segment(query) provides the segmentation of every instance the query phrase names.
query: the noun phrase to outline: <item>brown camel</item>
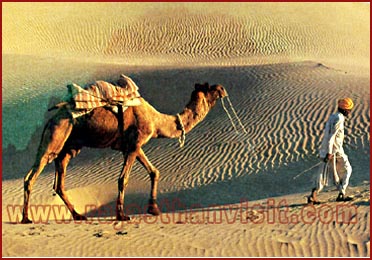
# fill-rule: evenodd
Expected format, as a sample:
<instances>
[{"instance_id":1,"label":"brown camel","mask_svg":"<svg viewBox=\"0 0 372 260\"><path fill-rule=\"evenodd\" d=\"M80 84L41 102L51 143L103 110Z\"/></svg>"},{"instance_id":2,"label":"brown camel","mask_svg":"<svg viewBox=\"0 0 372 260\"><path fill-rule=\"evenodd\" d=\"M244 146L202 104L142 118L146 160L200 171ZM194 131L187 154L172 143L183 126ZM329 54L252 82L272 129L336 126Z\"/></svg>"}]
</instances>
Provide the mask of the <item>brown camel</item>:
<instances>
[{"instance_id":1,"label":"brown camel","mask_svg":"<svg viewBox=\"0 0 372 260\"><path fill-rule=\"evenodd\" d=\"M127 108L124 112L118 115L103 107L97 108L88 114L74 119L65 107L61 107L55 115L49 120L44 129L41 142L39 146L35 163L24 179L24 202L22 223L33 223L28 217L28 208L32 187L40 173L48 163L55 162L55 174L54 189L64 202L75 220L86 220L86 217L77 213L67 197L64 186L67 166L71 158L75 157L83 147L103 148L110 147L115 150L120 150L123 154L123 167L118 180L118 196L116 206L116 214L117 220L124 221L130 218L124 214L124 195L133 163L137 159L149 173L151 181L151 191L147 213L157 216L161 213L156 202L159 177L159 171L150 163L141 147L152 138L173 138L182 137L204 119L207 114L216 103L217 99L228 96L222 85L211 85L205 84L196 84L190 100L182 112L176 116L161 114L141 97L141 105Z\"/></svg>"}]
</instances>

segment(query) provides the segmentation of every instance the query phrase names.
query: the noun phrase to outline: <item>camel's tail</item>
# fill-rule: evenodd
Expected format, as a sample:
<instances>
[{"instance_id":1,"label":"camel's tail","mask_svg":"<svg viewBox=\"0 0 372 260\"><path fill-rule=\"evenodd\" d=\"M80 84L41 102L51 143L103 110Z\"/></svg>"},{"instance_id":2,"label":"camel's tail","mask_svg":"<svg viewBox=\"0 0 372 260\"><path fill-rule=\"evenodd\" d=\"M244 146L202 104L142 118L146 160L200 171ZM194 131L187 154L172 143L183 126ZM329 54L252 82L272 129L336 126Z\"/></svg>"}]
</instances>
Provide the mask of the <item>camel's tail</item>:
<instances>
[{"instance_id":1,"label":"camel's tail","mask_svg":"<svg viewBox=\"0 0 372 260\"><path fill-rule=\"evenodd\" d=\"M62 102L60 103L59 103L56 105L48 109L48 111L51 111L55 109L58 109L65 106L69 104L68 102Z\"/></svg>"}]
</instances>

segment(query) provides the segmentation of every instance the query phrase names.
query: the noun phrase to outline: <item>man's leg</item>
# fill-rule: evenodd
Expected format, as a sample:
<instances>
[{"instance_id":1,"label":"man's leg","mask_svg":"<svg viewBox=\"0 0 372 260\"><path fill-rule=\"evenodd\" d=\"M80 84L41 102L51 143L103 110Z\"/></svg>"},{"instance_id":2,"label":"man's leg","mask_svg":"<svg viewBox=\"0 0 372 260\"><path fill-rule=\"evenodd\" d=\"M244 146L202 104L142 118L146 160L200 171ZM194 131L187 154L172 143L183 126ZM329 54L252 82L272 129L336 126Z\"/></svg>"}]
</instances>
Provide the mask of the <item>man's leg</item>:
<instances>
[{"instance_id":1,"label":"man's leg","mask_svg":"<svg viewBox=\"0 0 372 260\"><path fill-rule=\"evenodd\" d=\"M352 170L352 168L349 161L347 156L343 154L343 156L337 158L336 162L337 166L337 169L340 174L339 173L340 178L340 182L338 186L339 194L336 200L337 201L347 201L351 199L350 197L346 197L346 190L349 184L349 180L351 176Z\"/></svg>"},{"instance_id":2,"label":"man's leg","mask_svg":"<svg viewBox=\"0 0 372 260\"><path fill-rule=\"evenodd\" d=\"M328 174L328 164L324 162L325 163L321 163L319 167L319 173L316 182L316 187L312 189L311 193L307 200L308 204L318 204L320 203L317 197L318 194L322 191L324 187L327 182Z\"/></svg>"}]
</instances>

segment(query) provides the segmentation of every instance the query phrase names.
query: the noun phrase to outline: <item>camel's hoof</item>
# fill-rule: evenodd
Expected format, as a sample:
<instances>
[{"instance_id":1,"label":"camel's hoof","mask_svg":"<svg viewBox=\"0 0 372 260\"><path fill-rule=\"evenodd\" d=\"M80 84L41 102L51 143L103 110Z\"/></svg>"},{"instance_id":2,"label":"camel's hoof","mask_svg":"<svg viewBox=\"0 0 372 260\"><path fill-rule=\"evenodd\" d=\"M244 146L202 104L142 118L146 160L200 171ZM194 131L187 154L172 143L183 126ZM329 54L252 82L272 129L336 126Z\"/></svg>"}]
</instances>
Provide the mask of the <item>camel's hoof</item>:
<instances>
[{"instance_id":1,"label":"camel's hoof","mask_svg":"<svg viewBox=\"0 0 372 260\"><path fill-rule=\"evenodd\" d=\"M23 224L32 224L33 223L29 218L25 217L24 216L21 222Z\"/></svg>"},{"instance_id":2,"label":"camel's hoof","mask_svg":"<svg viewBox=\"0 0 372 260\"><path fill-rule=\"evenodd\" d=\"M149 204L148 208L147 213L152 215L157 216L161 214L161 212L157 204L155 203L151 204Z\"/></svg>"},{"instance_id":3,"label":"camel's hoof","mask_svg":"<svg viewBox=\"0 0 372 260\"><path fill-rule=\"evenodd\" d=\"M76 221L87 221L88 220L87 217L79 214L77 214L73 216L73 219Z\"/></svg>"},{"instance_id":4,"label":"camel's hoof","mask_svg":"<svg viewBox=\"0 0 372 260\"><path fill-rule=\"evenodd\" d=\"M117 220L120 221L130 221L130 217L129 216L121 215L122 216L117 216Z\"/></svg>"}]
</instances>

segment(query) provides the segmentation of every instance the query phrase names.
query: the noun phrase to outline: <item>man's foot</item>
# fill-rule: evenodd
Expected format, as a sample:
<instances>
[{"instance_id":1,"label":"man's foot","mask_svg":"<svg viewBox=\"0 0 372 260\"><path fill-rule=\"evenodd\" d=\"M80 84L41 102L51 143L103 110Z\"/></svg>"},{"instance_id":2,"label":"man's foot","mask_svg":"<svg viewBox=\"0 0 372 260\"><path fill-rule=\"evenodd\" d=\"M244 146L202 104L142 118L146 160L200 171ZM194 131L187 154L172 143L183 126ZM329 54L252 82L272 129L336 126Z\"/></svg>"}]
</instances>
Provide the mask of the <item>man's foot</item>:
<instances>
[{"instance_id":1,"label":"man's foot","mask_svg":"<svg viewBox=\"0 0 372 260\"><path fill-rule=\"evenodd\" d=\"M307 199L307 204L312 205L318 205L322 203L318 200L315 200L312 196L308 196Z\"/></svg>"},{"instance_id":2,"label":"man's foot","mask_svg":"<svg viewBox=\"0 0 372 260\"><path fill-rule=\"evenodd\" d=\"M343 193L339 193L338 197L336 198L336 202L345 202L353 200L353 197L347 196L346 197Z\"/></svg>"},{"instance_id":3,"label":"man's foot","mask_svg":"<svg viewBox=\"0 0 372 260\"><path fill-rule=\"evenodd\" d=\"M320 204L320 200L319 202L317 198L317 193L316 188L313 188L311 193L310 196L307 197L307 204L316 205Z\"/></svg>"}]
</instances>

